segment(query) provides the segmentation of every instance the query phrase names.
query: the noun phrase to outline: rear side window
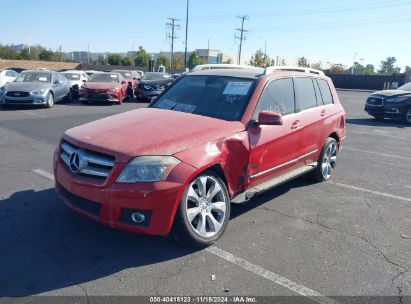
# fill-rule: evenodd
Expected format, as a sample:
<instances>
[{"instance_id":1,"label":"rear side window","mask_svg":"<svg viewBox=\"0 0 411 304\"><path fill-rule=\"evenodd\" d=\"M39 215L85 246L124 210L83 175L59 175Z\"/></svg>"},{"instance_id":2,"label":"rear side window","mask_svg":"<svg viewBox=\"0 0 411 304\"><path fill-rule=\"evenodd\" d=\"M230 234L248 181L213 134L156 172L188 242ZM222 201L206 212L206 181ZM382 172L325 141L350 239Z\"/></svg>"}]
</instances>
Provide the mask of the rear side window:
<instances>
[{"instance_id":1,"label":"rear side window","mask_svg":"<svg viewBox=\"0 0 411 304\"><path fill-rule=\"evenodd\" d=\"M332 104L333 102L333 100L331 92L328 84L326 80L321 79L317 79L318 84L320 89L324 105L325 104Z\"/></svg>"},{"instance_id":2,"label":"rear side window","mask_svg":"<svg viewBox=\"0 0 411 304\"><path fill-rule=\"evenodd\" d=\"M317 106L317 101L313 84L311 78L294 78L295 96L297 108L298 112L303 110L312 108Z\"/></svg>"},{"instance_id":3,"label":"rear side window","mask_svg":"<svg viewBox=\"0 0 411 304\"><path fill-rule=\"evenodd\" d=\"M295 108L294 91L293 82L291 78L287 78L283 79L275 80L267 84L266 88L264 90L254 113L254 118L257 118L258 114L263 111L280 113L284 115L290 114L295 112Z\"/></svg>"},{"instance_id":4,"label":"rear side window","mask_svg":"<svg viewBox=\"0 0 411 304\"><path fill-rule=\"evenodd\" d=\"M317 100L317 105L324 105L324 102L321 94L320 91L317 80L316 79L312 79L314 87Z\"/></svg>"}]
</instances>

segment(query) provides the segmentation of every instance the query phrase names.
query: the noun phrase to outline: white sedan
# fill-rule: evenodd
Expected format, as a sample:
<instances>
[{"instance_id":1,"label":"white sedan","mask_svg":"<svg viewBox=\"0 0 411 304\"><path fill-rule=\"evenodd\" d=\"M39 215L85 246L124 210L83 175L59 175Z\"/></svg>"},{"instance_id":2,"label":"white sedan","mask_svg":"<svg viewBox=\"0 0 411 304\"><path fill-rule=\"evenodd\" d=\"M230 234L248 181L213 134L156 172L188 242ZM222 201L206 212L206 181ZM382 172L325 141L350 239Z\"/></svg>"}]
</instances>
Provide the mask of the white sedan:
<instances>
[{"instance_id":1,"label":"white sedan","mask_svg":"<svg viewBox=\"0 0 411 304\"><path fill-rule=\"evenodd\" d=\"M86 81L87 81L89 77L84 71L72 70L68 70L61 73L70 81L72 88L72 92L74 93L75 97L78 97L78 93L85 80Z\"/></svg>"},{"instance_id":2,"label":"white sedan","mask_svg":"<svg viewBox=\"0 0 411 304\"><path fill-rule=\"evenodd\" d=\"M0 87L1 87L7 83L10 82L14 81L14 80L18 75L18 73L12 70L0 70Z\"/></svg>"}]
</instances>

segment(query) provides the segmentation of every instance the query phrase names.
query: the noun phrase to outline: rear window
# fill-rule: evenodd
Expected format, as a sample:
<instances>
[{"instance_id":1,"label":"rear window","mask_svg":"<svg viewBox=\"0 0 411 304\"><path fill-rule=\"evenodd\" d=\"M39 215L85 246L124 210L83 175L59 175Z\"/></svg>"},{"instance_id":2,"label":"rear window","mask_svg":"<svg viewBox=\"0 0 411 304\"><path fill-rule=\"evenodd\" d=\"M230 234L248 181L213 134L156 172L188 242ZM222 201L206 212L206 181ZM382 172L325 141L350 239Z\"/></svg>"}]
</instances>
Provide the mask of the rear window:
<instances>
[{"instance_id":1,"label":"rear window","mask_svg":"<svg viewBox=\"0 0 411 304\"><path fill-rule=\"evenodd\" d=\"M221 76L208 75L206 76L186 76L182 78L171 87L152 104L151 107L176 111L185 112L231 121L240 120L255 86L255 80L251 79Z\"/></svg>"},{"instance_id":2,"label":"rear window","mask_svg":"<svg viewBox=\"0 0 411 304\"><path fill-rule=\"evenodd\" d=\"M333 100L331 92L328 84L326 80L322 79L317 79L317 80L321 93L324 104L332 104L333 102Z\"/></svg>"},{"instance_id":3,"label":"rear window","mask_svg":"<svg viewBox=\"0 0 411 304\"><path fill-rule=\"evenodd\" d=\"M296 78L298 77L294 78L295 98L296 98L297 110L301 111L303 110L312 108L317 106L317 101L312 80L310 79L312 78Z\"/></svg>"}]
</instances>

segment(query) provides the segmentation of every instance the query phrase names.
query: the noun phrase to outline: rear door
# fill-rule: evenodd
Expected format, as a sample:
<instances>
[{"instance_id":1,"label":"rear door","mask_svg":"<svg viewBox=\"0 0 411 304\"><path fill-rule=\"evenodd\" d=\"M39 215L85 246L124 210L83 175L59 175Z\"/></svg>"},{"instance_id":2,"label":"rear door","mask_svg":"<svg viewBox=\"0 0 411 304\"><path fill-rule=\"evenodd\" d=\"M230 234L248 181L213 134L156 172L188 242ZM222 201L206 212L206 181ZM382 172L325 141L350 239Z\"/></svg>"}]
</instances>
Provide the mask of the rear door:
<instances>
[{"instance_id":1,"label":"rear door","mask_svg":"<svg viewBox=\"0 0 411 304\"><path fill-rule=\"evenodd\" d=\"M283 116L283 125L254 125L249 127L248 133L250 144L250 155L248 173L250 178L248 188L254 186L283 174L288 171L297 167L296 160L299 152L297 148L298 144L298 132L300 131L299 120L299 115L296 111L292 78L284 78L271 81L266 85L254 112L253 119L256 120L260 112L265 111L281 113Z\"/></svg>"}]
</instances>

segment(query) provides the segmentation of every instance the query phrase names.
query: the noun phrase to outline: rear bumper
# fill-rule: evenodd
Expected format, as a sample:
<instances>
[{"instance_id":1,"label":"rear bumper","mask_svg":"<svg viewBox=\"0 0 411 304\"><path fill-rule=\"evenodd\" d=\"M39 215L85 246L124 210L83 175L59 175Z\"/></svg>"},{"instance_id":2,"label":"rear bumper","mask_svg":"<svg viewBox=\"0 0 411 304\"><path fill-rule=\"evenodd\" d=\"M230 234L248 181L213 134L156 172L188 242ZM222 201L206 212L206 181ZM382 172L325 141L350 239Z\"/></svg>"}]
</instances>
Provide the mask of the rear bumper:
<instances>
[{"instance_id":1,"label":"rear bumper","mask_svg":"<svg viewBox=\"0 0 411 304\"><path fill-rule=\"evenodd\" d=\"M55 183L55 187L59 197L64 203L76 212L92 220L113 228L144 234L157 235L165 236L169 234L173 221L175 212L181 199L185 186L184 181L169 181L150 183L121 184L115 182L123 167L117 167L113 168L112 177L108 178L107 182L102 183L100 182L96 183L85 181L72 174L62 162L55 157L54 165ZM185 164L181 163L173 169L177 171L175 176L189 176L194 172L194 168ZM145 220L141 223L136 223L131 220L131 213L138 212L145 215Z\"/></svg>"}]
</instances>

